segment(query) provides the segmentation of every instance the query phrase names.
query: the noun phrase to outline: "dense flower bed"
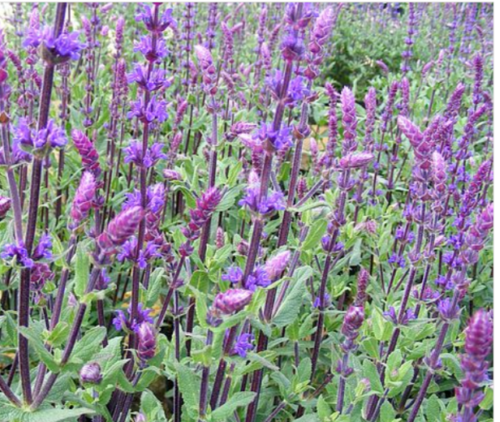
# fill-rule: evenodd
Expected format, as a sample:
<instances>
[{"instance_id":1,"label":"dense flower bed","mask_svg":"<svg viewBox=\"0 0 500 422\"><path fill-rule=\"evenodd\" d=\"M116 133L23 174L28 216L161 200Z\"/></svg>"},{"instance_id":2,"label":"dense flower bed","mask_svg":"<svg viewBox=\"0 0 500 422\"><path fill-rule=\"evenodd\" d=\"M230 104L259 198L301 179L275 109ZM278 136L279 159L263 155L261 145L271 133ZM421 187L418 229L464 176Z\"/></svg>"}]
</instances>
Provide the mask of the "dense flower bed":
<instances>
[{"instance_id":1,"label":"dense flower bed","mask_svg":"<svg viewBox=\"0 0 500 422\"><path fill-rule=\"evenodd\" d=\"M444 421L469 422L493 420L491 375L493 262L491 234L493 227L493 5L484 3L185 4L5 4L0 47L0 421L138 421L303 421Z\"/></svg>"}]
</instances>

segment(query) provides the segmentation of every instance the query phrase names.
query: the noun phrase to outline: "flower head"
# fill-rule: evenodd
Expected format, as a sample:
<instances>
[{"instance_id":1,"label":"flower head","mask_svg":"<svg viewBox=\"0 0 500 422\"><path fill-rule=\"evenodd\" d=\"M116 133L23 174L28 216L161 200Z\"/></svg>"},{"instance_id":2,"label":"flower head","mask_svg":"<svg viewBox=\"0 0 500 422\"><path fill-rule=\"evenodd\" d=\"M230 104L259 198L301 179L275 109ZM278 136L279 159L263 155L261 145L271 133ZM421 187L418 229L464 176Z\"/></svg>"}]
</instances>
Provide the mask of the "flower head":
<instances>
[{"instance_id":1,"label":"flower head","mask_svg":"<svg viewBox=\"0 0 500 422\"><path fill-rule=\"evenodd\" d=\"M74 198L70 214L73 221L71 225L73 227L78 226L88 215L93 205L97 186L94 175L86 170L82 177Z\"/></svg>"},{"instance_id":2,"label":"flower head","mask_svg":"<svg viewBox=\"0 0 500 422\"><path fill-rule=\"evenodd\" d=\"M252 291L243 289L230 289L224 292L218 293L214 300L212 307L213 311L216 315L230 315L243 309L246 305L250 303L253 293Z\"/></svg>"},{"instance_id":3,"label":"flower head","mask_svg":"<svg viewBox=\"0 0 500 422\"><path fill-rule=\"evenodd\" d=\"M143 322L138 326L137 333L138 345L137 349L137 353L142 362L144 363L148 360L153 358L156 353L156 334L155 330L151 324L147 322Z\"/></svg>"},{"instance_id":4,"label":"flower head","mask_svg":"<svg viewBox=\"0 0 500 422\"><path fill-rule=\"evenodd\" d=\"M71 134L74 144L80 155L82 160L83 167L90 172L96 177L100 176L101 170L99 163L99 156L96 149L91 140L81 131L74 129Z\"/></svg>"},{"instance_id":5,"label":"flower head","mask_svg":"<svg viewBox=\"0 0 500 422\"><path fill-rule=\"evenodd\" d=\"M268 260L265 265L265 269L271 282L278 280L283 272L287 266L290 258L290 251L285 251L280 253L279 253L273 257Z\"/></svg>"},{"instance_id":6,"label":"flower head","mask_svg":"<svg viewBox=\"0 0 500 422\"><path fill-rule=\"evenodd\" d=\"M143 207L135 206L121 212L111 221L106 229L97 239L97 243L105 254L113 254L117 248L121 246L135 233L144 215Z\"/></svg>"},{"instance_id":7,"label":"flower head","mask_svg":"<svg viewBox=\"0 0 500 422\"><path fill-rule=\"evenodd\" d=\"M80 373L80 379L82 383L98 384L102 381L101 366L96 362L93 362L86 364L81 368Z\"/></svg>"},{"instance_id":8,"label":"flower head","mask_svg":"<svg viewBox=\"0 0 500 422\"><path fill-rule=\"evenodd\" d=\"M234 266L232 266L227 269L226 273L222 275L221 279L224 281L228 281L234 284L240 283L243 277L243 272L241 268Z\"/></svg>"},{"instance_id":9,"label":"flower head","mask_svg":"<svg viewBox=\"0 0 500 422\"><path fill-rule=\"evenodd\" d=\"M11 199L7 197L0 195L0 218L6 217L5 216L10 209L11 207Z\"/></svg>"},{"instance_id":10,"label":"flower head","mask_svg":"<svg viewBox=\"0 0 500 422\"><path fill-rule=\"evenodd\" d=\"M129 332L137 332L140 325L145 322L153 323L153 319L151 316L152 310L147 308L143 309L141 304L139 302L137 312L137 317L131 320L131 304L127 310L128 318L122 310L116 311L116 315L112 322L114 326L117 331L125 330Z\"/></svg>"},{"instance_id":11,"label":"flower head","mask_svg":"<svg viewBox=\"0 0 500 422\"><path fill-rule=\"evenodd\" d=\"M233 348L234 353L238 354L241 358L246 358L247 356L248 351L253 350L255 346L251 343L255 340L253 334L246 333L242 333L237 339L235 344Z\"/></svg>"}]
</instances>

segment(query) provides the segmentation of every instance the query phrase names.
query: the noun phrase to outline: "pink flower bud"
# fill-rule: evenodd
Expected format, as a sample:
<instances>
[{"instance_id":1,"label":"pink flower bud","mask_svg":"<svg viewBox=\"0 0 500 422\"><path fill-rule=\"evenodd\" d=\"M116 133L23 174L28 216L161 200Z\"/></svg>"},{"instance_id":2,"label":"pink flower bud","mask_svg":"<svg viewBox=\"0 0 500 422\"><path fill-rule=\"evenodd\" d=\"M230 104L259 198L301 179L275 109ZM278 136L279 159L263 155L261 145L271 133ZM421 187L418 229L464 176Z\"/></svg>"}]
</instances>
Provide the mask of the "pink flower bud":
<instances>
[{"instance_id":1,"label":"pink flower bud","mask_svg":"<svg viewBox=\"0 0 500 422\"><path fill-rule=\"evenodd\" d=\"M279 253L273 257L268 260L265 265L265 269L271 282L278 280L288 264L290 257L290 251L285 251L280 253Z\"/></svg>"},{"instance_id":2,"label":"pink flower bud","mask_svg":"<svg viewBox=\"0 0 500 422\"><path fill-rule=\"evenodd\" d=\"M230 289L225 292L219 293L215 298L213 304L213 309L216 314L227 315L232 314L241 310L248 304L249 304L252 298L253 292L249 290L241 289Z\"/></svg>"}]
</instances>

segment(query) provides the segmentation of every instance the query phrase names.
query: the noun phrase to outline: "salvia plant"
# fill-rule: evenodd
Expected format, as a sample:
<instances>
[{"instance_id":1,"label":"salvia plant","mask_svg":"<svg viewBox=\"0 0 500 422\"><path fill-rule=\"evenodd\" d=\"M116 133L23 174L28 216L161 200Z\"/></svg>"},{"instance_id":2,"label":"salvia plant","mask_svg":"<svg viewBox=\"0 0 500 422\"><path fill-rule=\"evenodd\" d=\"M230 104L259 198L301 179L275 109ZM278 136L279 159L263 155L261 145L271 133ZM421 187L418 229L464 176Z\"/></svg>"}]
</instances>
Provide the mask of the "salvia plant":
<instances>
[{"instance_id":1,"label":"salvia plant","mask_svg":"<svg viewBox=\"0 0 500 422\"><path fill-rule=\"evenodd\" d=\"M355 422L492 421L493 265L493 5L485 3L240 3L127 4L113 3L3 4L0 44L0 421L47 422L270 421Z\"/></svg>"}]
</instances>

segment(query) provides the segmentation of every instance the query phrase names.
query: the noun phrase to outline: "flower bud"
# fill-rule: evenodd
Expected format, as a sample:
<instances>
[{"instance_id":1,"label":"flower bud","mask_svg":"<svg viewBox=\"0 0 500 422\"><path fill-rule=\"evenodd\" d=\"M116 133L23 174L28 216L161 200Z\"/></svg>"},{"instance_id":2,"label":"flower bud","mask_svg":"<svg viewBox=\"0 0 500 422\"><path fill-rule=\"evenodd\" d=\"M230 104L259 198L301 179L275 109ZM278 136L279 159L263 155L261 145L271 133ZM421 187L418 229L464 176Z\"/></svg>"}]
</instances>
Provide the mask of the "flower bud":
<instances>
[{"instance_id":1,"label":"flower bud","mask_svg":"<svg viewBox=\"0 0 500 422\"><path fill-rule=\"evenodd\" d=\"M99 364L95 362L90 362L92 363L85 364L80 371L80 379L82 383L99 384L102 380L101 368Z\"/></svg>"},{"instance_id":2,"label":"flower bud","mask_svg":"<svg viewBox=\"0 0 500 422\"><path fill-rule=\"evenodd\" d=\"M154 357L156 352L156 333L152 325L146 322L142 322L137 330L138 343L137 352L140 359L144 362Z\"/></svg>"},{"instance_id":3,"label":"flower bud","mask_svg":"<svg viewBox=\"0 0 500 422\"><path fill-rule=\"evenodd\" d=\"M224 315L228 315L232 314L241 310L251 301L253 293L252 291L243 289L230 289L225 292L218 293L213 302L213 307L214 313Z\"/></svg>"},{"instance_id":4,"label":"flower bud","mask_svg":"<svg viewBox=\"0 0 500 422\"><path fill-rule=\"evenodd\" d=\"M268 260L265 265L265 269L271 282L278 280L288 264L290 257L290 251L285 251L276 255Z\"/></svg>"},{"instance_id":5,"label":"flower bud","mask_svg":"<svg viewBox=\"0 0 500 422\"><path fill-rule=\"evenodd\" d=\"M11 207L11 199L0 195L0 218L6 217L5 216L10 209Z\"/></svg>"}]
</instances>

